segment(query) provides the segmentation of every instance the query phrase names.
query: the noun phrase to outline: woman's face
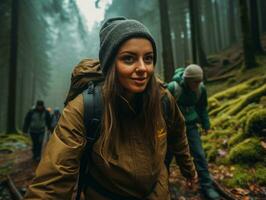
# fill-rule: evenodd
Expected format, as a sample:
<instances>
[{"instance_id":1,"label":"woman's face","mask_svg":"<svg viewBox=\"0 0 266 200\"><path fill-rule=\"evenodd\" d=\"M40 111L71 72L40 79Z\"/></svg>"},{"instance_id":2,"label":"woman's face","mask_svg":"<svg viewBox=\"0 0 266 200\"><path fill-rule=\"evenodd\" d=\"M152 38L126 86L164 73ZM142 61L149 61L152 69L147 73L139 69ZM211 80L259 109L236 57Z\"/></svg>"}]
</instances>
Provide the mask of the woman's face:
<instances>
[{"instance_id":1,"label":"woman's face","mask_svg":"<svg viewBox=\"0 0 266 200\"><path fill-rule=\"evenodd\" d=\"M149 40L142 38L132 38L123 43L118 52L115 62L119 82L126 90L129 96L136 93L140 93L144 91L154 70L153 55L154 57L152 45Z\"/></svg>"}]
</instances>

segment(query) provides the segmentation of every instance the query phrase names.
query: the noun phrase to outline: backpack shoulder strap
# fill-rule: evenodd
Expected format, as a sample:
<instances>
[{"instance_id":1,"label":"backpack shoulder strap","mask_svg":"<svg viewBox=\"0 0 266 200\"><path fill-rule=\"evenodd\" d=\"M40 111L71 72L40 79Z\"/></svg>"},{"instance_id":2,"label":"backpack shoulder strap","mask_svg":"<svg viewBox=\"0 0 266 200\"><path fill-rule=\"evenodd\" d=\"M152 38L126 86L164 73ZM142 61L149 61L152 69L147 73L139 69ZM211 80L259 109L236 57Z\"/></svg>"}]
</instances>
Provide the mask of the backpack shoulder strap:
<instances>
[{"instance_id":1,"label":"backpack shoulder strap","mask_svg":"<svg viewBox=\"0 0 266 200\"><path fill-rule=\"evenodd\" d=\"M89 165L91 152L94 144L99 137L100 135L101 124L102 110L102 102L101 89L100 84L96 85L95 84L95 83L91 81L88 85L88 89L87 89L83 92L84 106L84 123L86 131L85 135L86 137L87 142L83 153L80 161L80 165L78 183L78 187L77 191L76 200L80 200L81 190L82 192L85 182L85 180L84 180L86 172L87 166Z\"/></svg>"},{"instance_id":2,"label":"backpack shoulder strap","mask_svg":"<svg viewBox=\"0 0 266 200\"><path fill-rule=\"evenodd\" d=\"M167 87L171 93L175 98L177 100L178 100L182 92L182 88L178 82L176 81L171 81L168 85Z\"/></svg>"},{"instance_id":3,"label":"backpack shoulder strap","mask_svg":"<svg viewBox=\"0 0 266 200\"><path fill-rule=\"evenodd\" d=\"M92 82L93 81L89 82L88 89L83 92L84 106L84 123L86 131L86 136L87 140L91 141L96 140L99 136L101 119L102 115L102 109L103 103L102 105L101 89L100 84L94 85L96 84Z\"/></svg>"}]
</instances>

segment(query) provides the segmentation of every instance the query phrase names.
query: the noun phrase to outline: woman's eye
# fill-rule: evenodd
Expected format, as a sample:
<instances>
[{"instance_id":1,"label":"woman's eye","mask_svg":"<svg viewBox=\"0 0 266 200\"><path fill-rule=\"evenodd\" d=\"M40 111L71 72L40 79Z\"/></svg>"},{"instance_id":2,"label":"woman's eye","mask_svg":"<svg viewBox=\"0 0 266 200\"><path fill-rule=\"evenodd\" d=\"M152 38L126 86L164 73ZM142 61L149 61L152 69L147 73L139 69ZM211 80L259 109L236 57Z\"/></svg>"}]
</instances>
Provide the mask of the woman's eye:
<instances>
[{"instance_id":1,"label":"woman's eye","mask_svg":"<svg viewBox=\"0 0 266 200\"><path fill-rule=\"evenodd\" d=\"M144 57L144 62L148 64L154 63L153 62L153 56L151 55L147 56Z\"/></svg>"},{"instance_id":2,"label":"woman's eye","mask_svg":"<svg viewBox=\"0 0 266 200\"><path fill-rule=\"evenodd\" d=\"M126 56L122 57L122 60L127 64L132 64L134 62L134 58L131 56Z\"/></svg>"}]
</instances>

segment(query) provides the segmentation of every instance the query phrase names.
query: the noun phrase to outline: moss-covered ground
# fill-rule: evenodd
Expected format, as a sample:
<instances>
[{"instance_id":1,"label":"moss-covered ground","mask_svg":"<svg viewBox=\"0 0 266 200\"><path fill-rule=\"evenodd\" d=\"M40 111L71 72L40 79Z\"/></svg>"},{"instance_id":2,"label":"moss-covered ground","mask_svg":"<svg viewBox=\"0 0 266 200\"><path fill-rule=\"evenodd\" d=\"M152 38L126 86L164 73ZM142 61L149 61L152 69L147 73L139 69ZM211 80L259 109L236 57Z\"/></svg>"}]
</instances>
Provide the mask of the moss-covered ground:
<instances>
[{"instance_id":1,"label":"moss-covered ground","mask_svg":"<svg viewBox=\"0 0 266 200\"><path fill-rule=\"evenodd\" d=\"M266 72L266 56L260 56L256 58L259 66L253 69L243 69L243 67L234 70L234 76L223 82L218 82L206 83L209 95L209 114L211 119L212 129L211 134L202 136L204 147L208 160L218 166L221 165L226 166L231 169L230 173L233 176L224 177L223 182L229 187L248 187L253 184L257 184L262 186L266 186Z\"/></svg>"}]
</instances>

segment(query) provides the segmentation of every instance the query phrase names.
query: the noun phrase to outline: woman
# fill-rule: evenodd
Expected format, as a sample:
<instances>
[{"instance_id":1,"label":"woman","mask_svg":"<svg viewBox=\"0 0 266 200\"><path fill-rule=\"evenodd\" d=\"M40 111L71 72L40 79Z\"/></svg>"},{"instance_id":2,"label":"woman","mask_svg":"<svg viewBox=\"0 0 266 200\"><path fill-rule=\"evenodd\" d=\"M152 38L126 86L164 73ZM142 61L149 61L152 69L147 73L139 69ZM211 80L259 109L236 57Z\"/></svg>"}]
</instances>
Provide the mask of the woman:
<instances>
[{"instance_id":1,"label":"woman","mask_svg":"<svg viewBox=\"0 0 266 200\"><path fill-rule=\"evenodd\" d=\"M168 188L168 174L164 163L164 159L167 147L167 136L177 143L171 144L175 152L183 175L190 181L194 181L196 177L194 166L189 153L187 139L185 135L184 120L172 97L160 84L153 73L156 62L156 46L153 38L145 26L139 22L121 17L108 19L103 25L100 31L100 45L99 58L105 78L102 88L104 106L101 133L100 137L93 146L92 161L88 168L88 182L92 180L97 187L86 186L84 193L86 199L94 200L125 199L166 200L170 199ZM80 158L86 142L83 120L84 113L82 95L79 95L66 106L46 149L45 154L36 172L36 176L27 193L25 199L70 199L76 185L79 170ZM164 120L161 100L166 97L171 102L171 119Z\"/></svg>"}]
</instances>

